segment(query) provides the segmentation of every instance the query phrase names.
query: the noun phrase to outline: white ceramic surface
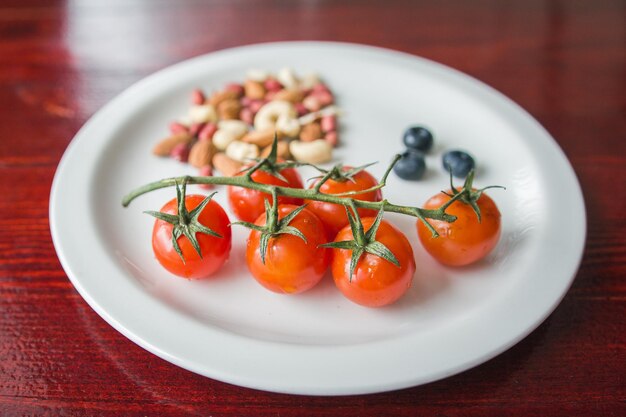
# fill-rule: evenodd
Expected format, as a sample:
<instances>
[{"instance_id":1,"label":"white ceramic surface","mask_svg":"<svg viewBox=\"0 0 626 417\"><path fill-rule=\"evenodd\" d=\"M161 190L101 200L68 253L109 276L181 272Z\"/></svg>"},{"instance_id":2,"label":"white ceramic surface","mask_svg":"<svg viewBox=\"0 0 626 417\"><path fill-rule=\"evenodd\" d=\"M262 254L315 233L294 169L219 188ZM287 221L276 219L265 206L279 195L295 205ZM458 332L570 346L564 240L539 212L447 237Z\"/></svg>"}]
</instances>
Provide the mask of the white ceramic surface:
<instances>
[{"instance_id":1,"label":"white ceramic surface","mask_svg":"<svg viewBox=\"0 0 626 417\"><path fill-rule=\"evenodd\" d=\"M569 287L579 266L585 237L585 214L581 192L572 168L550 135L529 115L504 96L476 80L440 64L401 53L370 47L338 43L299 42L254 45L217 52L180 63L142 80L110 102L87 122L67 149L55 175L50 203L50 223L56 251L72 283L94 310L125 336L161 358L197 373L237 385L278 392L323 395L371 393L418 385L452 375L481 363L504 351L532 331L553 311ZM419 123L431 127L437 144L427 158L428 170L424 181L412 183L391 176L384 195L393 202L418 205L446 186L448 180L439 163L444 149L463 148L475 155L478 165L477 185L501 184L508 190L489 190L503 214L503 238L489 258L471 267L454 269L440 266L425 253L417 240L413 219L392 214L387 217L406 231L414 248L418 269L411 291L395 305L380 309L367 309L348 302L334 287L330 276L310 292L290 297L267 292L250 277L243 262L246 230L234 228L234 247L226 268L209 280L189 282L167 274L153 258L150 243L152 219L141 211L158 208L175 194L173 189L161 190L141 197L124 210L119 199L134 187L165 177L195 173L189 166L151 156L150 150L156 140L165 135L168 122L187 111L190 90L198 86L210 92L233 80L242 80L250 67L277 70L285 65L299 72L318 71L333 89L346 115L341 119L341 147L336 150L336 159L353 165L378 160L371 171L380 177L392 155L402 150L401 134L408 125ZM215 197L226 206L225 191Z\"/></svg>"}]
</instances>

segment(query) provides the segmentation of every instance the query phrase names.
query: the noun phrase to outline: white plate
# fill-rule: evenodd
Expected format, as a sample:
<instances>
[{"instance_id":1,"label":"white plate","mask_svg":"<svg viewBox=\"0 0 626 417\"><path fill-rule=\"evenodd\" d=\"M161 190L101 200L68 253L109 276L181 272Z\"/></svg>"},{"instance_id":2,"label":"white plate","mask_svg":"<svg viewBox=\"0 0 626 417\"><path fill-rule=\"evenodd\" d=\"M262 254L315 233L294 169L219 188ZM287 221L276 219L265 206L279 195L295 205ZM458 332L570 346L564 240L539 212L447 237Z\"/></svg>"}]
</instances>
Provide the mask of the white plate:
<instances>
[{"instance_id":1,"label":"white plate","mask_svg":"<svg viewBox=\"0 0 626 417\"><path fill-rule=\"evenodd\" d=\"M75 287L96 312L125 336L159 357L194 372L229 383L271 391L322 395L371 393L418 385L451 375L482 363L513 345L538 326L556 307L573 280L581 257L585 235L585 214L581 192L572 168L550 135L527 113L490 87L445 66L409 55L371 47L333 43L299 42L255 45L222 51L186 61L144 79L107 104L76 135L59 165L52 188L50 218L53 239L60 261ZM464 148L475 154L479 167L477 185L501 184L508 190L490 190L503 215L503 237L495 252L477 266L455 269L443 267L432 261L417 242L413 219L390 214L389 218L407 233L414 247L418 268L413 287L399 303L383 309L367 309L348 302L335 289L330 276L310 292L290 297L267 292L248 275L243 259L246 231L235 227L230 261L217 277L192 283L166 274L152 257L150 242L152 219L141 211L158 208L175 194L173 189L160 190L140 198L123 210L119 199L134 187L162 178L195 172L185 165L151 156L150 147L166 133L167 122L186 112L190 90L198 86L211 91L230 81L243 79L248 68L278 69L284 66L294 67L300 73L317 70L336 92L339 103L345 110L337 158L353 165L379 160L372 172L380 176L394 153L402 150L401 135L406 127L417 122L431 127L436 136L436 146L427 159L429 167L425 181L410 183L391 177L384 195L393 202L418 205L447 185L447 176L439 165L444 149ZM223 191L215 198L225 204Z\"/></svg>"}]
</instances>

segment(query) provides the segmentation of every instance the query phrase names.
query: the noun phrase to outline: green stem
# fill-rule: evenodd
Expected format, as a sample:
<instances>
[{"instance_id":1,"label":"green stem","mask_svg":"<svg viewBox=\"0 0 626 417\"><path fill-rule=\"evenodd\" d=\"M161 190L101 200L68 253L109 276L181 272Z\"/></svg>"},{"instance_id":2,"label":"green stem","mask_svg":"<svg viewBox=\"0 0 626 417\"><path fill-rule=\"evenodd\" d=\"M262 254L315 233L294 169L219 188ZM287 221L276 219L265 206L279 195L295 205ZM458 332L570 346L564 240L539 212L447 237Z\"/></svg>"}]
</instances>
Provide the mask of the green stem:
<instances>
[{"instance_id":1,"label":"green stem","mask_svg":"<svg viewBox=\"0 0 626 417\"><path fill-rule=\"evenodd\" d=\"M367 189L334 194L332 195L339 197L346 197L361 194L365 194L383 188L386 184L387 178L396 163L400 160L402 156L398 154L394 158L384 174L382 178L378 184L374 186Z\"/></svg>"},{"instance_id":2,"label":"green stem","mask_svg":"<svg viewBox=\"0 0 626 417\"><path fill-rule=\"evenodd\" d=\"M425 219L431 219L452 222L456 220L455 216L446 213L441 209L429 210L416 207L398 205L387 202L373 202L351 199L333 195L320 193L314 189L301 189L270 185L254 182L245 175L240 176L228 177L213 176L209 177L199 176L186 176L169 178L150 183L133 190L122 199L122 204L125 208L137 197L155 190L174 186L178 183L223 185L230 186L238 186L280 196L285 196L297 198L338 204L343 206L372 209L378 211L384 205L385 212L392 212L417 217L434 233L433 227ZM463 196L463 191L453 197L455 201Z\"/></svg>"}]
</instances>

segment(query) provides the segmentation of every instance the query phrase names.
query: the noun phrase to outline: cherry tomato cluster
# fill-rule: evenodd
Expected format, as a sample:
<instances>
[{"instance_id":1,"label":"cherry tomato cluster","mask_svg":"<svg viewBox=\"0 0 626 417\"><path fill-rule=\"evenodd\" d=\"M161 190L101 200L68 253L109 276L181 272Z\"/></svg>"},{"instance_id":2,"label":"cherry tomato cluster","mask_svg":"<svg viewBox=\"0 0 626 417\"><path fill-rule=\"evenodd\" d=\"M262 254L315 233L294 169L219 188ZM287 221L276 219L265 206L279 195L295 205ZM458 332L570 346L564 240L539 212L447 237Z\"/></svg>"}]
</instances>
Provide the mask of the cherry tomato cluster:
<instances>
[{"instance_id":1,"label":"cherry tomato cluster","mask_svg":"<svg viewBox=\"0 0 626 417\"><path fill-rule=\"evenodd\" d=\"M351 301L364 306L379 307L393 303L409 290L416 268L413 251L407 237L389 222L382 219L383 211L359 208L315 200L306 200L276 195L277 203L268 193L237 186L228 186L228 199L231 209L242 225L251 229L246 248L246 264L253 277L265 288L278 293L294 294L309 290L319 282L330 267L336 287ZM225 211L209 196L185 195L185 185L177 186L178 197L170 201L158 212L148 212L156 218L151 242L157 260L171 273L187 278L204 278L216 272L228 258L231 247L231 223ZM500 213L492 199L479 190L473 190L450 202L459 191L453 187L448 191L435 195L426 202L424 209L436 209L447 203L446 213L457 217L456 221L429 220L430 229L421 220L417 221L417 233L426 251L442 264L456 266L466 265L484 258L496 245L500 236ZM382 202L382 194L376 179L362 167L337 166L322 179L317 179L308 187L324 194L346 195L355 200ZM274 170L255 170L249 177L257 183L303 189L303 182L297 170L287 164L276 164Z\"/></svg>"}]
</instances>

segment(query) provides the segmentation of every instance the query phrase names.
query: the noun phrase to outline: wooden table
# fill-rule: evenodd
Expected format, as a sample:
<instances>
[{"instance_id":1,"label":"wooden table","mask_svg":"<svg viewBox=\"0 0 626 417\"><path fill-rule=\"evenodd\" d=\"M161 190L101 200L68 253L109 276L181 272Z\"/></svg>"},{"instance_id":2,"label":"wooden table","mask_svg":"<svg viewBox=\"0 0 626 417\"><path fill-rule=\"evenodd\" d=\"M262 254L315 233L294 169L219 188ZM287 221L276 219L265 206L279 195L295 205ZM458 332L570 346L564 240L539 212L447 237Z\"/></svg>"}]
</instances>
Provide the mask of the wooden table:
<instances>
[{"instance_id":1,"label":"wooden table","mask_svg":"<svg viewBox=\"0 0 626 417\"><path fill-rule=\"evenodd\" d=\"M474 415L546 415L617 416L626 414L626 283L626 33L624 1L398 1L191 1L87 1L3 0L0 5L0 258L0 415L5 416L136 416L231 415L270 416L351 415L355 416ZM75 291L59 263L51 241L48 218L49 191L57 163L74 134L94 112L128 86L152 72L189 57L229 47L259 42L302 39L335 40L377 45L416 54L457 68L495 87L524 107L548 129L568 156L581 182L588 212L588 238L580 270L570 291L555 312L532 334L499 357L459 375L420 387L376 395L329 398L281 395L232 386L187 372L144 351L107 325Z\"/></svg>"}]
</instances>

